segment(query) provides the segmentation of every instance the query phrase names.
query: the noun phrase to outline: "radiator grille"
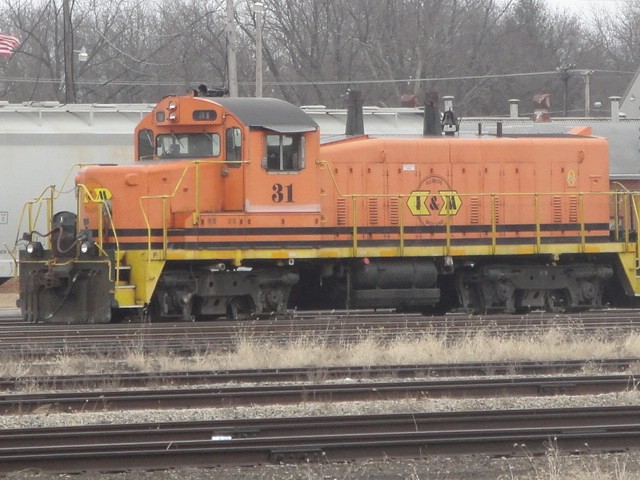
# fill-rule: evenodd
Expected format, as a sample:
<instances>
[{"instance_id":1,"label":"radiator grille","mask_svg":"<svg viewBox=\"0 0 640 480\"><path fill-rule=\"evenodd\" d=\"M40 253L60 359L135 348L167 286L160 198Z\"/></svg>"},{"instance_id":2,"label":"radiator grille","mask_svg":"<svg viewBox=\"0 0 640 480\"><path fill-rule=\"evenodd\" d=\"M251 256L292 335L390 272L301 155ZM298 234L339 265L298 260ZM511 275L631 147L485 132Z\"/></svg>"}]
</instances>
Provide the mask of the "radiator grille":
<instances>
[{"instance_id":1,"label":"radiator grille","mask_svg":"<svg viewBox=\"0 0 640 480\"><path fill-rule=\"evenodd\" d=\"M368 198L369 218L369 225L378 225L379 221L379 198Z\"/></svg>"},{"instance_id":2,"label":"radiator grille","mask_svg":"<svg viewBox=\"0 0 640 480\"><path fill-rule=\"evenodd\" d=\"M347 225L347 219L346 198L337 198L337 210L336 208L337 215L337 225L342 226Z\"/></svg>"},{"instance_id":3,"label":"radiator grille","mask_svg":"<svg viewBox=\"0 0 640 480\"><path fill-rule=\"evenodd\" d=\"M556 223L562 223L562 198L559 196L554 196L553 195L552 200L553 222Z\"/></svg>"},{"instance_id":4,"label":"radiator grille","mask_svg":"<svg viewBox=\"0 0 640 480\"><path fill-rule=\"evenodd\" d=\"M399 198L389 198L389 220L391 225L399 225Z\"/></svg>"},{"instance_id":5,"label":"radiator grille","mask_svg":"<svg viewBox=\"0 0 640 480\"><path fill-rule=\"evenodd\" d=\"M478 197L471 197L470 202L470 224L479 224L480 220L480 205Z\"/></svg>"},{"instance_id":6,"label":"radiator grille","mask_svg":"<svg viewBox=\"0 0 640 480\"><path fill-rule=\"evenodd\" d=\"M577 196L570 196L569 199L569 222L572 223L578 223L578 213L579 207L578 209L579 204Z\"/></svg>"}]
</instances>

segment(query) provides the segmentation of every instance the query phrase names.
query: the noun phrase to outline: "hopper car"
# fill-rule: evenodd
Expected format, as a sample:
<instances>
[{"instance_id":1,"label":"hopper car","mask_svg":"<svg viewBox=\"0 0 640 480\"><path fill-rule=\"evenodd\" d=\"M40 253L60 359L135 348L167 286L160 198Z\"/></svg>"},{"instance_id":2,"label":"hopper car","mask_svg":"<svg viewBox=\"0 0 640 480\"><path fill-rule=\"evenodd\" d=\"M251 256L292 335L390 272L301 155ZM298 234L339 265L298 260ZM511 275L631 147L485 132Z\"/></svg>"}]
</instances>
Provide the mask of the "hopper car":
<instances>
[{"instance_id":1,"label":"hopper car","mask_svg":"<svg viewBox=\"0 0 640 480\"><path fill-rule=\"evenodd\" d=\"M267 98L218 98L195 92L164 98L139 122L134 135L134 162L129 165L93 165L81 167L75 178L77 206L71 210L56 210L54 200L42 195L50 223L44 231L27 228L19 258L20 293L18 302L24 319L34 322L67 323L101 323L136 318L173 321L187 321L285 313L288 309L387 308L428 314L458 309L481 313L512 313L541 309L554 312L577 311L632 304L639 290L636 193L610 190L607 140L593 136L588 128L577 128L563 135L450 135L394 138L357 136L321 145L319 127L308 114L285 101Z\"/></svg>"}]
</instances>

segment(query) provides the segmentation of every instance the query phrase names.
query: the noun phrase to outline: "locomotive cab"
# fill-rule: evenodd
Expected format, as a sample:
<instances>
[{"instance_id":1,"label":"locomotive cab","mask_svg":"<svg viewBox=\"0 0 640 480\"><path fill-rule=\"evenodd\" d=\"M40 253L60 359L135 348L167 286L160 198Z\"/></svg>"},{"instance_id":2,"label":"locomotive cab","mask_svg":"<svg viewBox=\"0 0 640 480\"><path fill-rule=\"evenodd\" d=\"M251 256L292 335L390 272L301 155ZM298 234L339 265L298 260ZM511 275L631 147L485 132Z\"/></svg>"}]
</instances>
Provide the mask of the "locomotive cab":
<instances>
[{"instance_id":1,"label":"locomotive cab","mask_svg":"<svg viewBox=\"0 0 640 480\"><path fill-rule=\"evenodd\" d=\"M150 163L181 160L196 160L217 165L221 182L211 186L220 192L222 201L219 207L210 209L222 211L270 212L276 207L285 212L319 210L319 199L308 195L316 192L315 169L307 169L308 161L314 162L319 148L319 136L317 124L304 113L289 103L277 99L231 98L210 98L197 96L169 97L160 102L151 114L146 117L136 129L137 142L135 150L136 161Z\"/></svg>"}]
</instances>

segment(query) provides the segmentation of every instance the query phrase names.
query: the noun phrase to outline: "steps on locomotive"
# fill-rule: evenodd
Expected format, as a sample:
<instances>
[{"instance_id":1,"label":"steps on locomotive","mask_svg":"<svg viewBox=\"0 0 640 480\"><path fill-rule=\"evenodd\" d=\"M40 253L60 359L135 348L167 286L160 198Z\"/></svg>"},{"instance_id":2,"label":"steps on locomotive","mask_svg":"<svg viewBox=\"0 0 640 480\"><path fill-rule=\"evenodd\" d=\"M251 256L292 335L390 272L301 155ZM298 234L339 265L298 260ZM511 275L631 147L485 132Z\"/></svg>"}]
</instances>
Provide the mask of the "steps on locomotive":
<instances>
[{"instance_id":1,"label":"steps on locomotive","mask_svg":"<svg viewBox=\"0 0 640 480\"><path fill-rule=\"evenodd\" d=\"M116 267L116 274L115 297L120 308L141 308L145 305L136 303L136 287L130 281L131 267L125 263L125 257L124 253L119 253L119 261Z\"/></svg>"}]
</instances>

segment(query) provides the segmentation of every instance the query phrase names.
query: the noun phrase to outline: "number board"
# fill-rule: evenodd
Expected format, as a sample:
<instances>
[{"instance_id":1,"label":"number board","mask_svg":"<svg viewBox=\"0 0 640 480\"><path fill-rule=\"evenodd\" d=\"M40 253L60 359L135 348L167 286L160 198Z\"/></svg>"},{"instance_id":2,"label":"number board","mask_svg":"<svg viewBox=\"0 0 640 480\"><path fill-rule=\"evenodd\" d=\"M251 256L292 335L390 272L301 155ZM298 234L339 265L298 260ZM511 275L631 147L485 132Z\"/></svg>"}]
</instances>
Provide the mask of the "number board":
<instances>
[{"instance_id":1,"label":"number board","mask_svg":"<svg viewBox=\"0 0 640 480\"><path fill-rule=\"evenodd\" d=\"M192 116L193 120L198 121L211 121L216 119L217 118L217 114L215 110L194 110Z\"/></svg>"}]
</instances>

